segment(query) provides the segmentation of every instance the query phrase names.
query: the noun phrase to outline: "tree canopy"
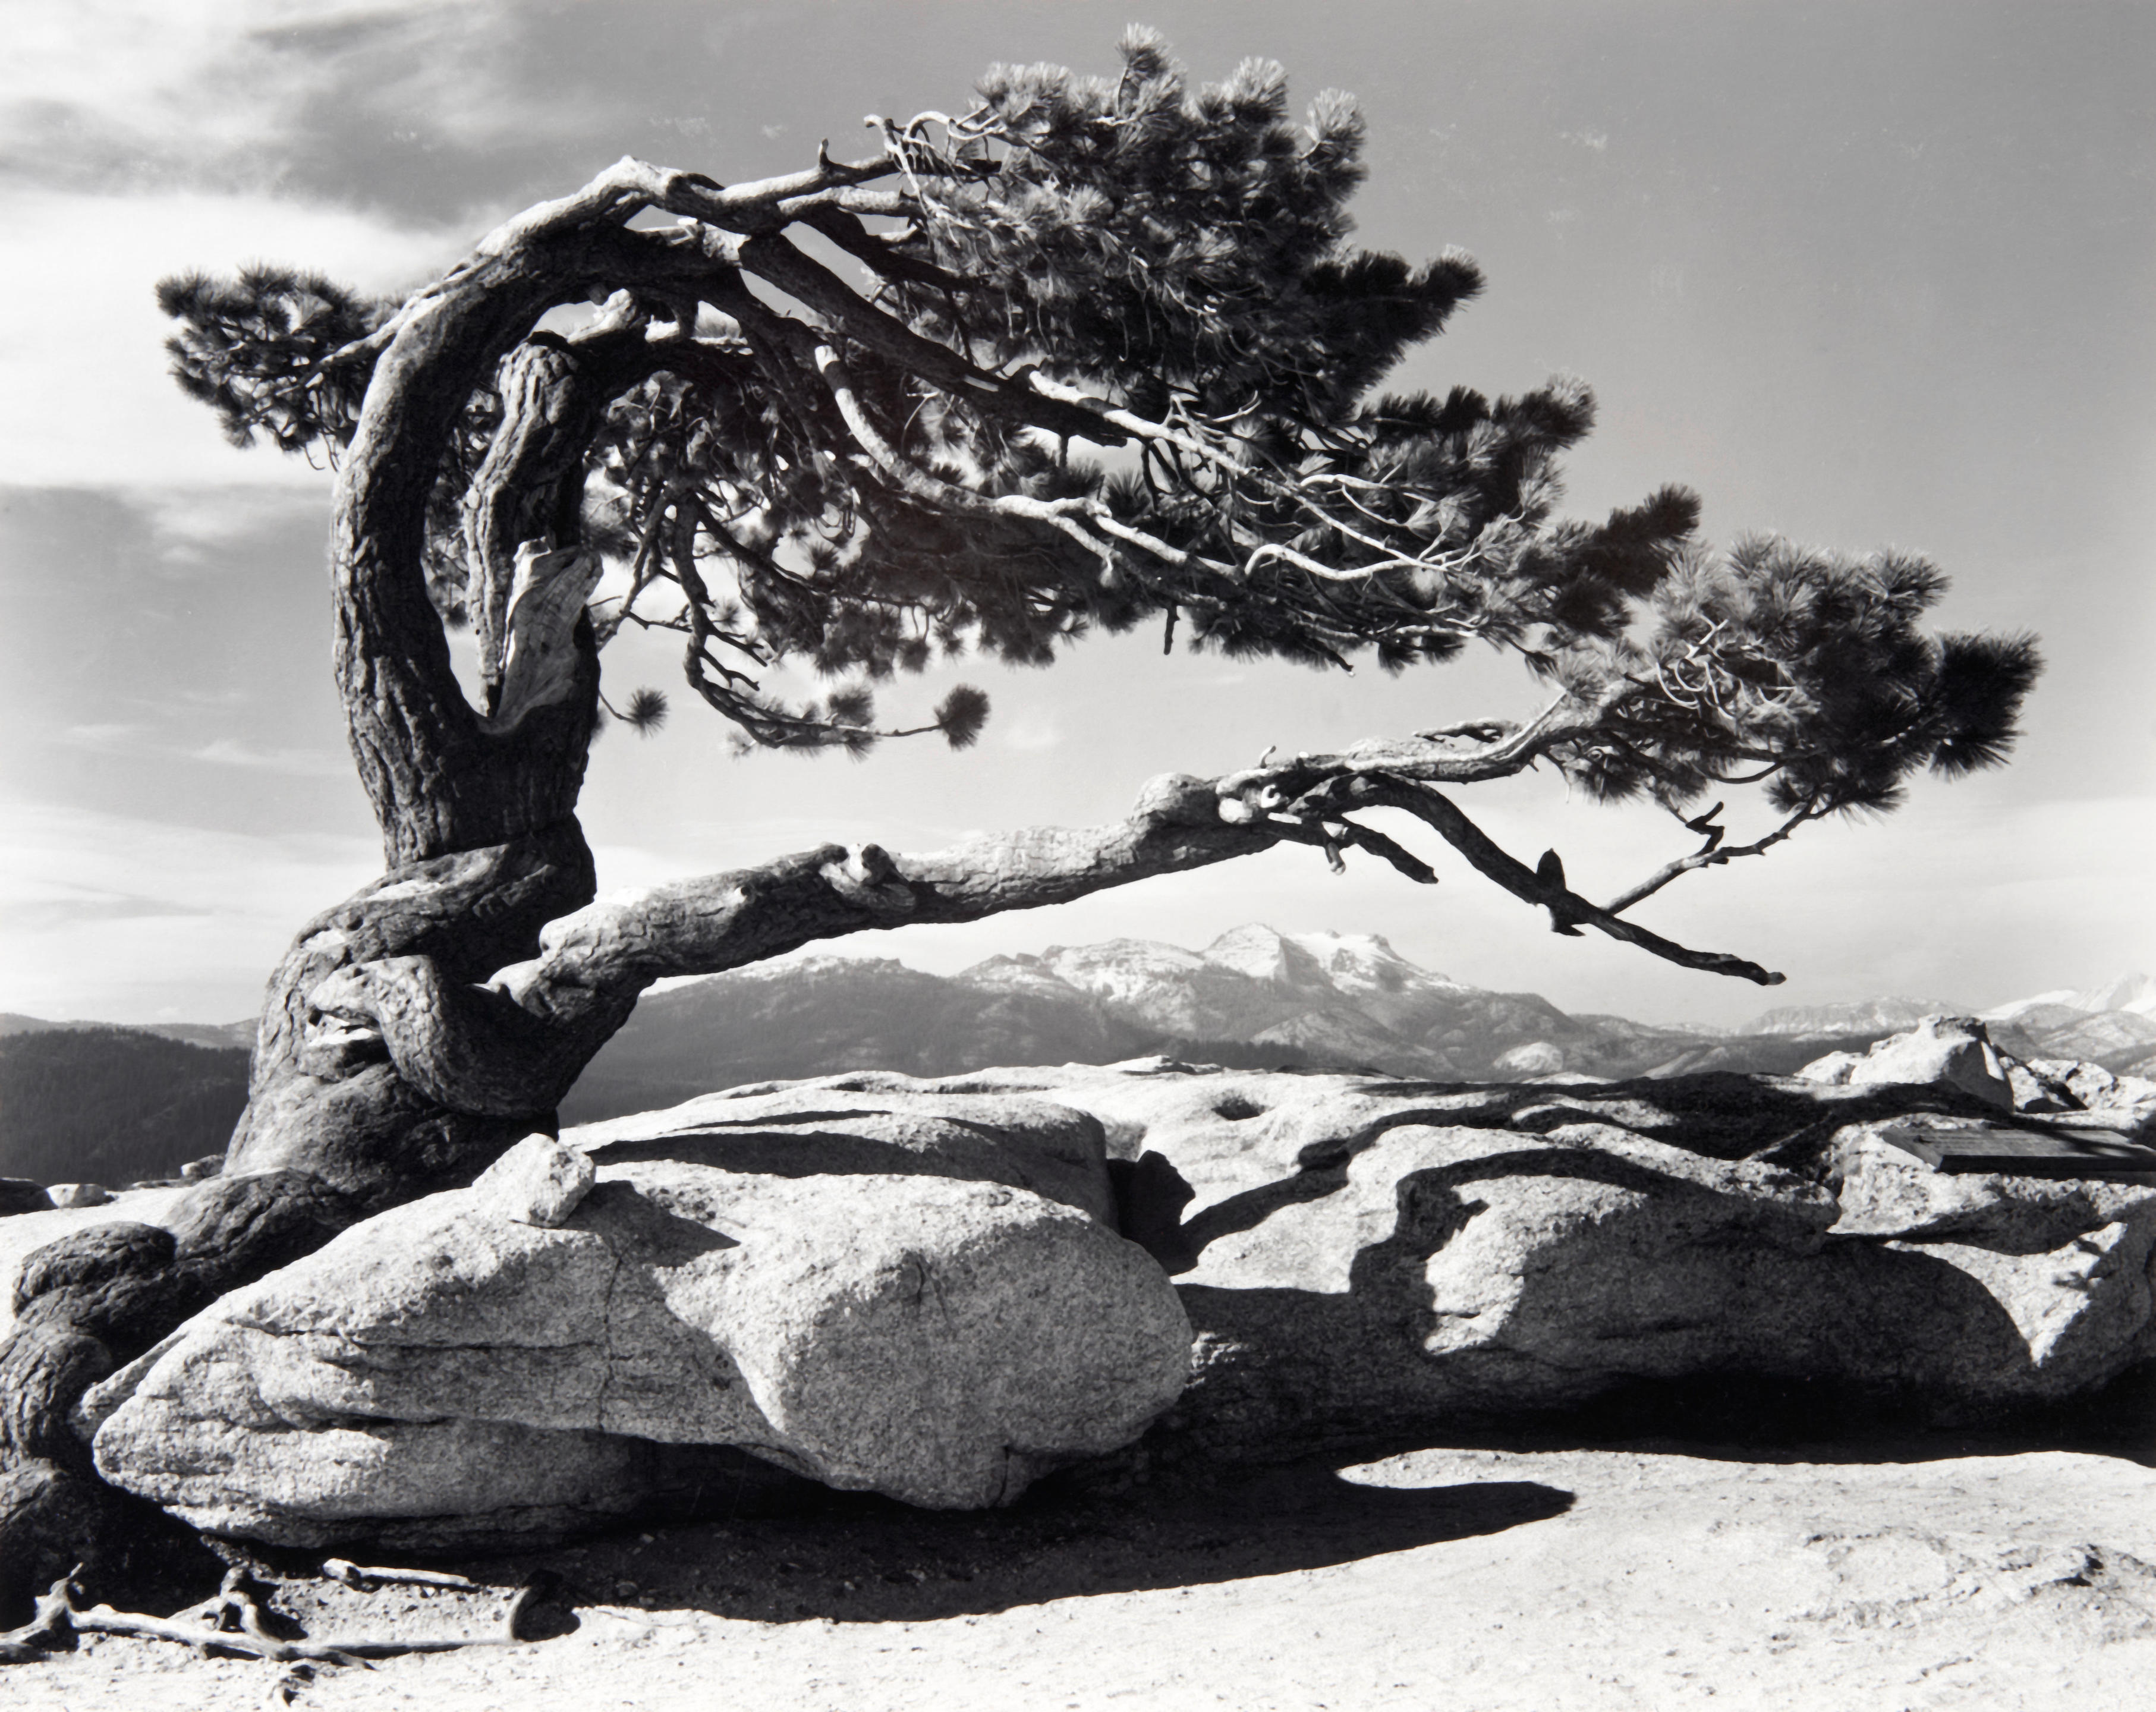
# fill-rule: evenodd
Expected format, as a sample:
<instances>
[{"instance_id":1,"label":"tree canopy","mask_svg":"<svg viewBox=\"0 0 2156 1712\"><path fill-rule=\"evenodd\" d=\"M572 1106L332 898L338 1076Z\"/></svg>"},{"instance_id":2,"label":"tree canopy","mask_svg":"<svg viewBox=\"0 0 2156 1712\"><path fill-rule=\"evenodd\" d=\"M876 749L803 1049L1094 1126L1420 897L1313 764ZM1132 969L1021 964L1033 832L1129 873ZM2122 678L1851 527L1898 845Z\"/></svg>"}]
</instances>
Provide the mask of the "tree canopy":
<instances>
[{"instance_id":1,"label":"tree canopy","mask_svg":"<svg viewBox=\"0 0 2156 1712\"><path fill-rule=\"evenodd\" d=\"M1892 807L1912 771L1962 772L2001 758L2037 662L2029 638L1926 635L1917 627L1945 586L1934 568L1906 553L1850 558L1761 537L1719 553L1697 540L1697 500L1671 487L1594 523L1560 518L1560 457L1593 424L1589 389L1565 378L1517 398L1377 392L1386 374L1483 287L1474 263L1453 251L1421 266L1353 245L1348 203L1363 177L1363 124L1347 97L1326 93L1296 126L1280 68L1251 61L1224 85L1193 90L1152 33L1131 32L1115 78L1083 79L1052 66L994 69L964 113L878 121L878 154L748 187L624 162L583 193L504 229L583 217L535 306L563 330L519 326L520 352L558 346L607 376L581 437L579 514L526 538L577 537L626 570L626 588L592 609L599 641L629 623L682 631L687 682L755 745L862 749L881 734L870 690L880 680L973 648L1037 663L1091 630L1156 622L1193 646L1330 665L1442 661L1475 638L1519 653L1576 717L1540 753L1598 795L1690 806L1722 784L1761 780L1786 816ZM372 367L428 296L372 305L311 275L270 270L164 286L181 383L216 407L232 436L338 453L353 434ZM433 482L427 569L436 609L477 627L489 686L500 681L515 573L484 496L485 468L516 435L516 362L506 357L462 398ZM779 662L806 665L832 684L820 699L789 704L762 684ZM933 723L961 746L979 730L986 698L962 687ZM645 693L628 711L649 723L664 704ZM601 301L579 319L559 312L580 295Z\"/></svg>"}]
</instances>

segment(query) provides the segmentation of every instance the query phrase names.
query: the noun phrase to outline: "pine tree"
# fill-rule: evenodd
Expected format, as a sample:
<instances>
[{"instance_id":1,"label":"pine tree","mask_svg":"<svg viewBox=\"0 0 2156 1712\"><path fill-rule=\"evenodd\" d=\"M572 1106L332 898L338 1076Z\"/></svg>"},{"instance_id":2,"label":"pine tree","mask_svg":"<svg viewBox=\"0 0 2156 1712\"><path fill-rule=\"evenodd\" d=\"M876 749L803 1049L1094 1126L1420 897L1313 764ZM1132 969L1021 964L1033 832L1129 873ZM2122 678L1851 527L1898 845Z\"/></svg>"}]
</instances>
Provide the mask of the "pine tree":
<instances>
[{"instance_id":1,"label":"pine tree","mask_svg":"<svg viewBox=\"0 0 2156 1712\"><path fill-rule=\"evenodd\" d=\"M1337 864L1359 849L1424 882L1429 867L1359 815L1404 809L1565 933L1592 928L1690 967L1768 983L1781 979L1739 956L1674 945L1625 913L1685 871L1764 851L1823 815L1892 807L1913 773L1960 774L2002 759L2038 663L2030 640L1924 633L1943 578L1907 554L1850 558L1758 538L1718 553L1697 538L1697 501L1672 487L1594 522L1561 517L1560 459L1592 426L1591 394L1568 380L1514 398L1383 393L1383 378L1482 289L1481 275L1456 252L1419 266L1349 241L1364 133L1352 103L1328 94L1296 125L1280 69L1257 62L1195 91L1149 33L1132 32L1112 79L1000 67L963 114L883 121L871 156L737 186L630 160L490 233L457 268L398 303L370 303L313 275L271 270L163 286L176 376L241 443L258 436L335 465L336 674L389 865L383 878L305 927L273 980L228 1175L199 1190L177 1247L49 1264L0 1362L0 1444L17 1473L0 1535L18 1576L108 1536L111 1509L64 1421L76 1395L218 1292L297 1256L364 1213L470 1175L537 1126L653 979L732 968L863 928L972 919L1300 841ZM1144 625L1199 650L1394 671L1450 660L1472 640L1517 653L1548 691L1534 718L1472 721L1206 779L1165 774L1112 826L988 837L926 856L832 846L600 905L575 807L591 737L607 717L650 731L667 711L656 691L603 698L599 650L627 625L679 633L687 686L753 746L858 753L901 733L973 743L990 710L964 686L912 725L882 723L875 702L901 676L971 651L1044 664L1091 632ZM1682 819L1701 845L1604 907L1572 892L1554 851L1531 868L1489 841L1447 793L1543 763L1604 799L1646 798ZM1713 793L1760 784L1779 818L1752 842L1729 844ZM473 707L451 671L445 625L475 630L484 693ZM801 702L766 687L782 663L813 668L831 687ZM609 564L623 592L592 600Z\"/></svg>"}]
</instances>

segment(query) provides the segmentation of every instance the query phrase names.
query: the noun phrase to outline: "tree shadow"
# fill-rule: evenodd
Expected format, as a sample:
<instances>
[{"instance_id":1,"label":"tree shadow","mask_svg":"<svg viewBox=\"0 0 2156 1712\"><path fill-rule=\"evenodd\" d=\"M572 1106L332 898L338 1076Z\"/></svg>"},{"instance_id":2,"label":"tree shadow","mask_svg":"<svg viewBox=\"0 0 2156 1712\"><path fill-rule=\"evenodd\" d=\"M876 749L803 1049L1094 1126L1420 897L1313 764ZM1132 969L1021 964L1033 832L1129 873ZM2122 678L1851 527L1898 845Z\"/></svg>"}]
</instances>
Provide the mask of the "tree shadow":
<instances>
[{"instance_id":1,"label":"tree shadow","mask_svg":"<svg viewBox=\"0 0 2156 1712\"><path fill-rule=\"evenodd\" d=\"M638 1603L760 1622L913 1622L984 1614L1070 1597L1190 1586L1312 1570L1492 1534L1557 1517L1572 1508L1572 1494L1535 1481L1493 1480L1416 1488L1363 1485L1342 1478L1327 1461L1255 1470L1217 1471L1108 1492L1047 1482L1008 1510L928 1513L873 1496L839 1494L790 1514L672 1526L654 1535L619 1535L554 1552L488 1561L475 1571L504 1586L537 1567L562 1577L552 1616L539 1613L533 1632L567 1632L577 1605Z\"/></svg>"},{"instance_id":2,"label":"tree shadow","mask_svg":"<svg viewBox=\"0 0 2156 1712\"><path fill-rule=\"evenodd\" d=\"M1404 1430L1424 1444L1603 1445L1652 1437L1738 1458L1886 1461L2072 1448L2148 1464L2156 1455L2156 1364L2143 1364L2091 1395L2047 1396L2025 1334L1987 1283L1919 1245L1823 1235L1810 1218L1756 1203L1717 1216L1727 1192L1624 1155L1539 1144L1530 1133L1569 1123L1609 1122L1700 1155L1767 1160L1784 1170L1823 1176L1833 1134L1845 1124L1916 1113L1996 1117L1951 1090L1805 1090L1727 1074L1668 1082L1513 1087L1471 1118L1453 1104L1457 1089L1387 1087L1413 1101L1358 1134L1303 1149L1294 1170L1182 1217L1194 1192L1168 1159L1150 1152L1113 1165L1124 1231L1185 1280L1209 1243L1342 1190L1353 1158L1403 1123L1483 1129L1496 1149L1401 1175L1391 1233L1357 1248L1346 1293L1182 1283L1181 1294L1212 1358L1176 1411L1148 1437L1155 1453L1237 1454L1246 1442L1358 1450ZM1564 1233L1553 1231L1491 1336L1452 1347L1432 1307L1429 1263L1486 1208L1476 1190L1483 1181L1538 1176L1576 1178L1639 1195L1640 1213L1608 1211ZM1599 1394L1558 1408L1543 1400L1589 1383Z\"/></svg>"},{"instance_id":3,"label":"tree shadow","mask_svg":"<svg viewBox=\"0 0 2156 1712\"><path fill-rule=\"evenodd\" d=\"M1108 1161L1121 1229L1176 1277L1194 1269L1205 1247L1224 1237L1255 1229L1284 1208L1325 1198L1345 1187L1351 1162L1395 1128L1420 1125L1518 1134L1523 1141L1568 1124L1609 1123L1705 1158L1727 1161L1749 1159L1803 1175L1822 1175L1833 1134L1848 1124L1913 1116L1996 1119L1996 1109L1955 1088L1938 1087L1851 1089L1785 1085L1737 1072L1708 1072L1663 1080L1486 1084L1383 1081L1358 1091L1404 1102L1358 1130L1302 1148L1289 1173L1227 1196L1184 1219L1195 1191L1168 1157L1154 1150ZM1220 1115L1245 1119L1263 1114L1254 1107ZM2020 1127L2046 1132L2040 1122L2017 1120Z\"/></svg>"}]
</instances>

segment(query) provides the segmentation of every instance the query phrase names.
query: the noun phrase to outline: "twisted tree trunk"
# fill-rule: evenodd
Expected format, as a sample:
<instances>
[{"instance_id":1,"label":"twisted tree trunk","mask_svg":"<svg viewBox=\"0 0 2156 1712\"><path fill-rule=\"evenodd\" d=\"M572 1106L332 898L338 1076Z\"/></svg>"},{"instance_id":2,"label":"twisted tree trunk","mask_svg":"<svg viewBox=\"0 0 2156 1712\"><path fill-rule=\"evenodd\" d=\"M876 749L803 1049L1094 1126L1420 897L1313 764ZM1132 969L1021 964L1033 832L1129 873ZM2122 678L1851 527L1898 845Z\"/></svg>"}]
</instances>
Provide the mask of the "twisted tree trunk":
<instances>
[{"instance_id":1,"label":"twisted tree trunk","mask_svg":"<svg viewBox=\"0 0 2156 1712\"><path fill-rule=\"evenodd\" d=\"M577 195L511 221L367 342L375 361L359 423L341 463L331 540L336 673L356 763L385 839L386 874L304 928L270 983L244 1114L221 1177L191 1192L171 1228L107 1224L34 1254L16 1288L17 1326L0 1349L0 1622L78 1560L119 1576L162 1521L101 1485L68 1417L83 1392L223 1293L305 1254L361 1216L471 1177L521 1134L554 1127L557 1103L655 979L726 970L861 928L975 919L1258 852L1282 841L1370 851L1422 882L1430 870L1351 814L1377 806L1405 810L1565 932L1588 925L1690 966L1768 983L1781 979L1739 959L1671 945L1568 891L1553 856L1532 870L1492 846L1437 789L1512 774L1594 727L1607 708L1566 697L1525 727L1479 727L1281 763L1211 780L1168 774L1147 784L1126 820L1092 829L1021 830L912 857L834 846L602 904L575 810L598 707L598 645L583 605L594 568L578 540L587 457L603 412L660 368L726 361L690 339L700 300L766 316L737 271L750 249L805 302L831 297L821 276L778 266L789 253L760 237L832 188L890 170L890 160L730 188L626 161ZM475 708L459 687L426 578L429 522L472 397L491 390L501 417L459 501L484 693ZM985 410L1113 441L1116 413L1052 398L919 340L914 356ZM625 289L655 300L564 338L533 330L552 305ZM654 206L712 224L701 229L632 230L628 218ZM860 306L831 298L834 317L858 321ZM1033 515L1002 499L992 522Z\"/></svg>"},{"instance_id":2,"label":"twisted tree trunk","mask_svg":"<svg viewBox=\"0 0 2156 1712\"><path fill-rule=\"evenodd\" d=\"M543 693L501 718L516 543L537 534L573 547L590 429L640 353L603 331L580 348L547 337L521 344L577 266L542 244L483 258L408 310L377 366L359 428L341 465L331 542L336 672L355 759L383 833L388 872L305 926L271 979L258 1033L249 1102L228 1150L226 1175L190 1192L170 1229L123 1223L79 1232L33 1255L15 1288L17 1324L0 1348L0 1609L78 1561L123 1576L161 1533L158 1517L102 1486L67 1417L83 1392L223 1293L306 1253L367 1212L470 1177L524 1133L553 1125L552 1087L478 1109L446 1101L398 1073L377 1033L343 1028L311 1002L331 978L385 962L419 961L448 983L473 983L537 950L539 928L593 896L593 864L573 814L596 712L598 653L580 596L529 663ZM429 503L468 399L500 368L505 421L465 506L468 546L481 566L490 708L473 709L459 689L424 572Z\"/></svg>"}]
</instances>

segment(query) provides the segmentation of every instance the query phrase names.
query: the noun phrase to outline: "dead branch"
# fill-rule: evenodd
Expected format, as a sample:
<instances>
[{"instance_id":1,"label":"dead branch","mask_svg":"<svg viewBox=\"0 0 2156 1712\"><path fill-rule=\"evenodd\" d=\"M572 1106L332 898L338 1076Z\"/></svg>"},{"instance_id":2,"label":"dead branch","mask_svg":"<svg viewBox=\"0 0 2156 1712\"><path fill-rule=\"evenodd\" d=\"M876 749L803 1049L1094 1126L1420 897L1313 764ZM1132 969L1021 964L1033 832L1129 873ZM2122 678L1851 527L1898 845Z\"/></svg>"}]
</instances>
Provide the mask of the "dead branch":
<instances>
[{"instance_id":1,"label":"dead branch","mask_svg":"<svg viewBox=\"0 0 2156 1712\"><path fill-rule=\"evenodd\" d=\"M1737 858L1761 855L1790 836L1803 823L1820 818L1824 810L1810 805L1794 812L1775 830L1749 845L1722 847L1726 829L1712 822L1722 805L1717 804L1715 809L1684 823L1705 836L1701 849L1687 856L1676 860L1604 905L1605 913L1614 917L1656 892L1685 873L1705 867L1722 866Z\"/></svg>"},{"instance_id":2,"label":"dead branch","mask_svg":"<svg viewBox=\"0 0 2156 1712\"><path fill-rule=\"evenodd\" d=\"M199 1624L126 1612L102 1605L84 1609L74 1603L79 1566L37 1599L33 1622L0 1637L0 1663L33 1662L64 1645L72 1634L97 1632L173 1642L203 1651L223 1649L282 1663L306 1660L346 1663L375 1658L526 1644L516 1631L527 1606L546 1591L548 1578L534 1576L511 1593L495 1635L465 1637L288 1639L272 1634L240 1569L228 1571L215 1596L199 1612ZM358 1571L382 1580L414 1580L413 1571ZM429 1585L458 1584L460 1578L442 1577Z\"/></svg>"},{"instance_id":3,"label":"dead branch","mask_svg":"<svg viewBox=\"0 0 2156 1712\"><path fill-rule=\"evenodd\" d=\"M321 1571L324 1576L358 1591L371 1591L382 1585L410 1585L463 1591L477 1591L479 1584L454 1574L392 1567L362 1566L337 1557L324 1560Z\"/></svg>"},{"instance_id":4,"label":"dead branch","mask_svg":"<svg viewBox=\"0 0 2156 1712\"><path fill-rule=\"evenodd\" d=\"M1730 954L1694 950L1655 934L1579 897L1563 884L1561 863L1545 861L1545 871L1532 870L1501 849L1447 798L1430 785L1407 780L1386 780L1380 776L1364 779L1359 792L1367 805L1402 808L1433 827L1481 872L1517 897L1548 909L1555 932L1584 925L1683 967L1748 979L1763 985L1780 985L1786 977Z\"/></svg>"}]
</instances>

